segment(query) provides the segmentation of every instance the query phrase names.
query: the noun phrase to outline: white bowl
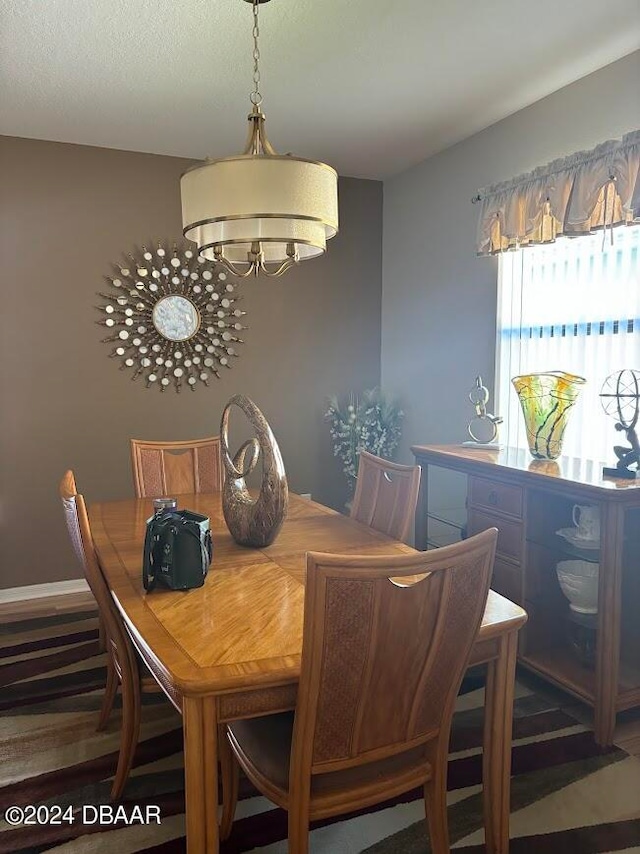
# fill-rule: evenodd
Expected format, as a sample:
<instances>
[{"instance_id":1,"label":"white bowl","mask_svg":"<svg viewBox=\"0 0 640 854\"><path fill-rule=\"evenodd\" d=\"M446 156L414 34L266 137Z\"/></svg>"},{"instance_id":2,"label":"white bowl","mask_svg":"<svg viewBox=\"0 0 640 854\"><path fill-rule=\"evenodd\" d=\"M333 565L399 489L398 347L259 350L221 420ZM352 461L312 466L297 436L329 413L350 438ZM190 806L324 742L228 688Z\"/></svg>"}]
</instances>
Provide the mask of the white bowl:
<instances>
[{"instance_id":1,"label":"white bowl","mask_svg":"<svg viewBox=\"0 0 640 854\"><path fill-rule=\"evenodd\" d=\"M598 582L599 564L581 560L568 560L559 562L557 566L557 575L562 591L570 603L570 607L574 612L586 614L596 614L598 609Z\"/></svg>"}]
</instances>

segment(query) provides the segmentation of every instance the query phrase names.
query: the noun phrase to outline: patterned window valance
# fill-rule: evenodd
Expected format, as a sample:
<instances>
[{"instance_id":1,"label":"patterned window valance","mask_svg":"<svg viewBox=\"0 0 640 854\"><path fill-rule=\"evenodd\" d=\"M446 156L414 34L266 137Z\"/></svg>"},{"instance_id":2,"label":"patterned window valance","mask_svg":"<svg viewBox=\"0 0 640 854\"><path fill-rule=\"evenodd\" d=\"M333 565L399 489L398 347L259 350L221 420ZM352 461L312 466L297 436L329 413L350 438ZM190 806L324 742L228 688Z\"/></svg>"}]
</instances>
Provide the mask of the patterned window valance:
<instances>
[{"instance_id":1,"label":"patterned window valance","mask_svg":"<svg viewBox=\"0 0 640 854\"><path fill-rule=\"evenodd\" d=\"M527 174L479 191L476 199L481 205L477 237L477 251L479 255L488 255L531 244L550 242L560 235L575 236L591 232L595 229L640 221L640 131L633 131L619 140L607 141L591 151L582 152L554 161Z\"/></svg>"}]
</instances>

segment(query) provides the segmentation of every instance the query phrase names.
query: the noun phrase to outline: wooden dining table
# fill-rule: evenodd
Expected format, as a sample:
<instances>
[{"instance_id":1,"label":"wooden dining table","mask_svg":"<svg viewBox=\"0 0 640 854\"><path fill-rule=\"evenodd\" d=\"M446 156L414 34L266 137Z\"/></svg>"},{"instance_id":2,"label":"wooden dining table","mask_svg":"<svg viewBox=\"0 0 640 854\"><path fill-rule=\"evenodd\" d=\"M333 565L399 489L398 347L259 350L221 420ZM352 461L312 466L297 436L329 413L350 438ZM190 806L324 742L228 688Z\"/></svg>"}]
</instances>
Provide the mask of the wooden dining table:
<instances>
[{"instance_id":1,"label":"wooden dining table","mask_svg":"<svg viewBox=\"0 0 640 854\"><path fill-rule=\"evenodd\" d=\"M287 518L274 544L262 549L240 547L232 538L223 519L220 494L179 495L179 506L210 516L214 547L213 562L203 587L183 592L161 590L145 593L142 582L142 552L146 521L152 514L151 499L129 499L90 505L89 516L97 554L110 589L137 651L163 690L183 712L187 854L214 854L219 851L217 736L220 723L294 709L300 670L307 551L371 555L409 553L412 549L318 503L291 494ZM471 657L471 664L487 663L483 749L484 820L487 851L493 854L507 854L509 842L510 766L517 632L526 620L526 613L518 606L490 590L482 623Z\"/></svg>"}]
</instances>

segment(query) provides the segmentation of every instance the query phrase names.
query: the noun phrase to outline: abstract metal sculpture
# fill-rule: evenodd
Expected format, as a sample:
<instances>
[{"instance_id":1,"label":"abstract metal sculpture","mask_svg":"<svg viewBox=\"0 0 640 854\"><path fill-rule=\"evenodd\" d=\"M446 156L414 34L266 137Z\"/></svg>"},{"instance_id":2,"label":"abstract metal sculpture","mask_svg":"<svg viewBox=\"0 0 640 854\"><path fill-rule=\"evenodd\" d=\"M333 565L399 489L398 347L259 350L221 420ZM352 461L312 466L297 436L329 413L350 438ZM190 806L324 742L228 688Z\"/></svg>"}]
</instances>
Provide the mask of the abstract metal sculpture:
<instances>
[{"instance_id":1,"label":"abstract metal sculpture","mask_svg":"<svg viewBox=\"0 0 640 854\"><path fill-rule=\"evenodd\" d=\"M225 470L225 478L222 495L222 506L226 523L235 541L240 545L260 548L271 544L278 535L287 513L288 505L288 486L283 462L279 447L269 425L259 408L245 395L238 394L231 398L223 411L220 430L222 462ZM245 414L258 437L245 441L232 459L229 452L228 439L228 422L231 405L237 405ZM254 499L249 492L245 480L254 469L262 454L262 480L258 496Z\"/></svg>"},{"instance_id":2,"label":"abstract metal sculpture","mask_svg":"<svg viewBox=\"0 0 640 854\"><path fill-rule=\"evenodd\" d=\"M482 378L479 374L475 380L475 384L468 396L475 409L475 417L468 423L468 432L474 444L482 445L494 443L498 436L498 427L503 421L502 417L487 412L487 406L489 399L489 392L482 382Z\"/></svg>"}]
</instances>

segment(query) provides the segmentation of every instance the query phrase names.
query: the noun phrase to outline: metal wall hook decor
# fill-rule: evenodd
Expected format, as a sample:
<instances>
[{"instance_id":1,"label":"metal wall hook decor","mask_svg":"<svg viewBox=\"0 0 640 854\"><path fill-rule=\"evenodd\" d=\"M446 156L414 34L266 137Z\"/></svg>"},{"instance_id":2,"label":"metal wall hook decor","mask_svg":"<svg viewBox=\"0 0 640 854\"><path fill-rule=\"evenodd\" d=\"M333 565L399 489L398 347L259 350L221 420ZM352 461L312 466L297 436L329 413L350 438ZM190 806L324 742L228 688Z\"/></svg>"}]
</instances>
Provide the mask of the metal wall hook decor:
<instances>
[{"instance_id":1,"label":"metal wall hook decor","mask_svg":"<svg viewBox=\"0 0 640 854\"><path fill-rule=\"evenodd\" d=\"M277 536L287 515L288 505L288 485L280 449L268 423L255 403L245 395L237 394L230 399L222 414L220 432L222 462L225 470L225 477L222 495L222 505L225 521L234 540L240 545L260 548L271 544ZM254 438L245 441L232 459L229 452L228 429L230 410L235 405L243 411L256 434ZM252 497L247 487L245 479L255 468L262 456L262 481L257 497Z\"/></svg>"},{"instance_id":2,"label":"metal wall hook decor","mask_svg":"<svg viewBox=\"0 0 640 854\"><path fill-rule=\"evenodd\" d=\"M153 252L144 246L115 267L114 275L105 277L113 290L98 294L104 302L96 307L103 315L97 322L111 333L101 341L115 345L109 356L119 360L121 370L132 369L132 379L143 378L147 387L158 386L162 392L172 386L178 393L184 386L194 391L200 384L207 385L212 377L220 378L221 369L228 369L238 354L237 345L244 343L239 334L247 328L243 321L246 313L241 307L236 284L220 266L191 250L159 243Z\"/></svg>"}]
</instances>

